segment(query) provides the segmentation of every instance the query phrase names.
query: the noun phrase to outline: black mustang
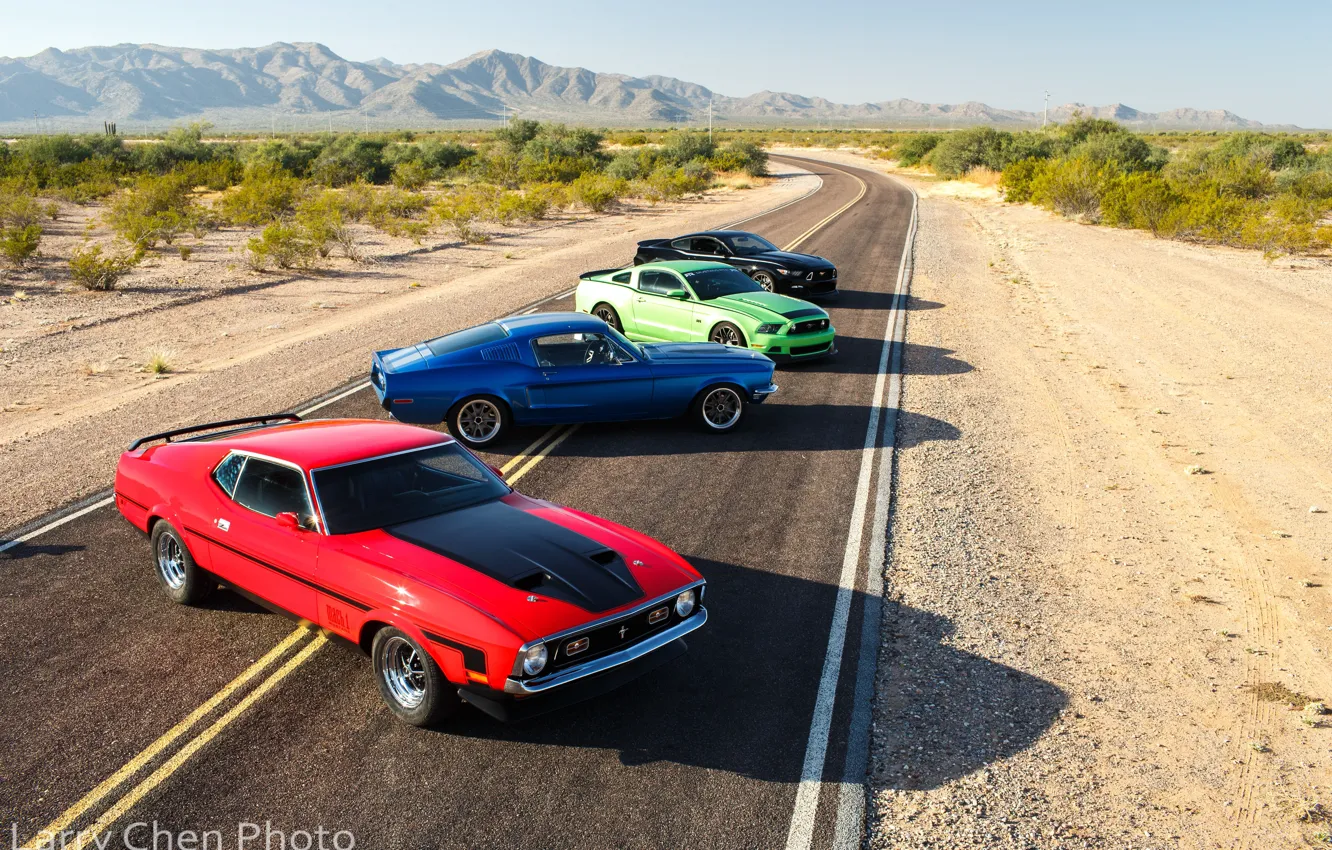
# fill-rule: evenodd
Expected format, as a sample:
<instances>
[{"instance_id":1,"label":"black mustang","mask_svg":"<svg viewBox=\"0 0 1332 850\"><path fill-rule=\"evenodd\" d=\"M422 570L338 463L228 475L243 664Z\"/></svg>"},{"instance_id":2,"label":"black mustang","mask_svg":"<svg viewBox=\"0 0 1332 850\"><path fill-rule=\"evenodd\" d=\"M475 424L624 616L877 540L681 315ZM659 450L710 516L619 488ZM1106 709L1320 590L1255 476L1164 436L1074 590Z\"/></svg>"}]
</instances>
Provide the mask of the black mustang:
<instances>
[{"instance_id":1,"label":"black mustang","mask_svg":"<svg viewBox=\"0 0 1332 850\"><path fill-rule=\"evenodd\" d=\"M749 232L720 230L695 233L671 239L655 239L639 242L633 264L672 260L700 260L726 263L743 271L766 290L801 295L824 295L836 293L837 271L833 264L822 257L782 251L762 237Z\"/></svg>"}]
</instances>

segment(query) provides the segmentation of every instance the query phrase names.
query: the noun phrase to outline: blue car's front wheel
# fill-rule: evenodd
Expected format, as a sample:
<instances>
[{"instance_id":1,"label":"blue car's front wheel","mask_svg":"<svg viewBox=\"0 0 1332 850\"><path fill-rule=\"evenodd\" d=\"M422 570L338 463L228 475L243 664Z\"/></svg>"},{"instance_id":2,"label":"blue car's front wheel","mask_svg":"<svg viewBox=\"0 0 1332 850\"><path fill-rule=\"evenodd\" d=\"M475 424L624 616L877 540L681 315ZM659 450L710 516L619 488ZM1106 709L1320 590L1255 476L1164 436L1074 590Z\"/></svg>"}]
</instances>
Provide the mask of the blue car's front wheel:
<instances>
[{"instance_id":1,"label":"blue car's front wheel","mask_svg":"<svg viewBox=\"0 0 1332 850\"><path fill-rule=\"evenodd\" d=\"M470 448L483 448L497 443L508 430L510 423L510 415L507 405L500 399L487 395L478 395L463 399L451 408L446 418L447 427L454 437Z\"/></svg>"},{"instance_id":2,"label":"blue car's front wheel","mask_svg":"<svg viewBox=\"0 0 1332 850\"><path fill-rule=\"evenodd\" d=\"M707 387L695 397L691 411L691 417L700 428L709 433L724 433L734 430L741 422L746 411L746 403L745 394L737 387L727 384Z\"/></svg>"}]
</instances>

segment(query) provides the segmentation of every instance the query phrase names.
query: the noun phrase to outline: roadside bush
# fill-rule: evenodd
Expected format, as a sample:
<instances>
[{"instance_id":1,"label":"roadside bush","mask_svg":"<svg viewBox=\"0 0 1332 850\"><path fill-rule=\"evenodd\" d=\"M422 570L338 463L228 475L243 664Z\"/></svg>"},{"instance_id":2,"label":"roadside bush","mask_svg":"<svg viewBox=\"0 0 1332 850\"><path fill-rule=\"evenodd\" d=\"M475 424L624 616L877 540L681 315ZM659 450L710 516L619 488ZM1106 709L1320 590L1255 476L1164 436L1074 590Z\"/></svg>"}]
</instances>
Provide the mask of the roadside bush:
<instances>
[{"instance_id":1,"label":"roadside bush","mask_svg":"<svg viewBox=\"0 0 1332 850\"><path fill-rule=\"evenodd\" d=\"M294 176L307 176L310 167L322 149L322 145L295 143L279 139L271 139L243 149L243 161L247 168L262 167L267 166L269 170L280 169Z\"/></svg>"},{"instance_id":2,"label":"roadside bush","mask_svg":"<svg viewBox=\"0 0 1332 850\"><path fill-rule=\"evenodd\" d=\"M677 131L668 135L659 152L660 159L675 165L682 166L694 160L707 160L714 156L717 150L715 142L703 131Z\"/></svg>"},{"instance_id":3,"label":"roadside bush","mask_svg":"<svg viewBox=\"0 0 1332 850\"><path fill-rule=\"evenodd\" d=\"M275 221L290 213L298 200L304 185L302 181L283 170L268 164L248 166L243 181L219 199L217 207L223 218L233 224L256 226Z\"/></svg>"},{"instance_id":4,"label":"roadside bush","mask_svg":"<svg viewBox=\"0 0 1332 850\"><path fill-rule=\"evenodd\" d=\"M899 164L904 167L914 167L920 164L924 159L938 144L942 137L935 133L924 133L910 136L894 146L893 151Z\"/></svg>"},{"instance_id":5,"label":"roadside bush","mask_svg":"<svg viewBox=\"0 0 1332 850\"><path fill-rule=\"evenodd\" d=\"M0 255L10 267L18 269L24 268L37 251L42 234L41 225L32 224L25 226L6 226L0 229Z\"/></svg>"},{"instance_id":6,"label":"roadside bush","mask_svg":"<svg viewBox=\"0 0 1332 850\"><path fill-rule=\"evenodd\" d=\"M1173 235L1178 228L1182 200L1164 179L1153 173L1133 173L1125 176L1118 180L1106 191L1101 204L1105 224L1113 226L1137 228L1149 230L1154 236L1161 237Z\"/></svg>"},{"instance_id":7,"label":"roadside bush","mask_svg":"<svg viewBox=\"0 0 1332 850\"><path fill-rule=\"evenodd\" d=\"M1067 217L1080 217L1093 222L1099 221L1101 216L1100 198L1107 187L1109 176L1103 167L1087 158L1078 158L1052 161L1033 178L1031 186L1032 200L1046 206Z\"/></svg>"},{"instance_id":8,"label":"roadside bush","mask_svg":"<svg viewBox=\"0 0 1332 850\"><path fill-rule=\"evenodd\" d=\"M986 127L981 127L949 133L941 139L924 160L941 176L952 178L960 177L973 167L981 165L1000 172L1008 163L1004 152L1006 139L1012 135Z\"/></svg>"},{"instance_id":9,"label":"roadside bush","mask_svg":"<svg viewBox=\"0 0 1332 850\"><path fill-rule=\"evenodd\" d=\"M603 212L615 204L626 192L628 187L624 181L602 174L584 173L570 184L570 195L575 201L593 212Z\"/></svg>"},{"instance_id":10,"label":"roadside bush","mask_svg":"<svg viewBox=\"0 0 1332 850\"><path fill-rule=\"evenodd\" d=\"M446 226L465 244L480 244L488 241L488 236L479 229L479 223L486 217L492 203L489 193L475 186L459 191L455 191L440 197L431 208L432 217Z\"/></svg>"},{"instance_id":11,"label":"roadside bush","mask_svg":"<svg viewBox=\"0 0 1332 850\"><path fill-rule=\"evenodd\" d=\"M604 169L604 173L612 178L626 180L634 180L651 173L655 166L658 157L656 151L650 147L637 150L622 150L615 154Z\"/></svg>"},{"instance_id":12,"label":"roadside bush","mask_svg":"<svg viewBox=\"0 0 1332 850\"><path fill-rule=\"evenodd\" d=\"M1033 182L1046 166L1047 161L1033 157L1029 157L1009 164L1001 174L999 186L1003 192L1004 200L1015 203L1024 203L1032 200Z\"/></svg>"},{"instance_id":13,"label":"roadside bush","mask_svg":"<svg viewBox=\"0 0 1332 850\"><path fill-rule=\"evenodd\" d=\"M106 221L121 238L136 248L153 249L160 241L170 245L179 233L202 226L202 210L193 202L191 181L186 174L174 172L161 176L145 176L138 178L132 188L125 191L112 202L105 217Z\"/></svg>"},{"instance_id":14,"label":"roadside bush","mask_svg":"<svg viewBox=\"0 0 1332 850\"><path fill-rule=\"evenodd\" d=\"M317 182L330 187L336 187L362 180L372 183L385 183L390 175L389 167L384 160L383 153L387 143L383 140L366 138L355 134L338 135L321 150L310 167L310 176Z\"/></svg>"},{"instance_id":15,"label":"roadside bush","mask_svg":"<svg viewBox=\"0 0 1332 850\"><path fill-rule=\"evenodd\" d=\"M340 197L335 190L325 190L301 202L295 211L295 222L317 255L322 258L329 256L334 247L340 248L344 257L358 263L362 258L353 234L344 217Z\"/></svg>"},{"instance_id":16,"label":"roadside bush","mask_svg":"<svg viewBox=\"0 0 1332 850\"><path fill-rule=\"evenodd\" d=\"M266 227L258 238L251 238L247 244L248 257L250 268L256 271L264 271L271 265L281 269L310 269L314 267L319 255L318 249L299 227L273 222Z\"/></svg>"},{"instance_id":17,"label":"roadside bush","mask_svg":"<svg viewBox=\"0 0 1332 850\"><path fill-rule=\"evenodd\" d=\"M739 140L722 145L708 162L711 168L720 171L739 171L754 177L767 176L768 154L754 142Z\"/></svg>"},{"instance_id":18,"label":"roadside bush","mask_svg":"<svg viewBox=\"0 0 1332 850\"><path fill-rule=\"evenodd\" d=\"M554 192L529 189L525 191L505 191L497 204L495 218L502 223L526 222L544 219L552 206ZM550 186L559 184L546 184Z\"/></svg>"},{"instance_id":19,"label":"roadside bush","mask_svg":"<svg viewBox=\"0 0 1332 850\"><path fill-rule=\"evenodd\" d=\"M85 249L76 248L68 261L72 277L77 284L91 291L110 291L114 289L121 278L128 274L143 258L143 249L139 248L130 253L104 256L101 245L93 245Z\"/></svg>"},{"instance_id":20,"label":"roadside bush","mask_svg":"<svg viewBox=\"0 0 1332 850\"><path fill-rule=\"evenodd\" d=\"M400 162L393 167L391 180L394 186L404 190L415 191L425 188L431 177L431 171L420 162L415 160Z\"/></svg>"}]
</instances>

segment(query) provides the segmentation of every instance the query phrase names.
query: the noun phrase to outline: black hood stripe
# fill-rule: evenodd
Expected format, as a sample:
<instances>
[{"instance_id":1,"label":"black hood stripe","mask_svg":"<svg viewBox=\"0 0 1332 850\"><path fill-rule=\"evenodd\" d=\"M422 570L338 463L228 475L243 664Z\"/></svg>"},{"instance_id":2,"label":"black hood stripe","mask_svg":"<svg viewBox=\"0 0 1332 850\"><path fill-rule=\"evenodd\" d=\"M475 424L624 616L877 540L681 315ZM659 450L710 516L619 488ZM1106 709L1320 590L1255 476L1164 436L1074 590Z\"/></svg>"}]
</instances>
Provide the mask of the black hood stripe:
<instances>
[{"instance_id":1,"label":"black hood stripe","mask_svg":"<svg viewBox=\"0 0 1332 850\"><path fill-rule=\"evenodd\" d=\"M384 531L415 546L440 554L516 589L561 600L593 612L608 610L637 600L644 594L622 556L593 539L498 500L455 511L386 527Z\"/></svg>"}]
</instances>

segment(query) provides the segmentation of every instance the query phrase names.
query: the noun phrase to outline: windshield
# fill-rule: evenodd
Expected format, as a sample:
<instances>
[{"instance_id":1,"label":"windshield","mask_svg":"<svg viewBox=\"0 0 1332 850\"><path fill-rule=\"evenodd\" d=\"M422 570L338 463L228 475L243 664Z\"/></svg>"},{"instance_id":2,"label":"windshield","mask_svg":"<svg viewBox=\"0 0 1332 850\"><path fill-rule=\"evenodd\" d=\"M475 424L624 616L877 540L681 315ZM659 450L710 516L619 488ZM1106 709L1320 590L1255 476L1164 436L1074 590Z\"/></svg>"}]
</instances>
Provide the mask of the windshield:
<instances>
[{"instance_id":1,"label":"windshield","mask_svg":"<svg viewBox=\"0 0 1332 850\"><path fill-rule=\"evenodd\" d=\"M740 256L750 256L779 250L776 246L764 239L754 234L741 234L725 237L724 240L734 254Z\"/></svg>"},{"instance_id":2,"label":"windshield","mask_svg":"<svg viewBox=\"0 0 1332 850\"><path fill-rule=\"evenodd\" d=\"M449 512L501 497L510 489L467 450L454 442L405 453L312 471L312 477L328 534L350 534Z\"/></svg>"},{"instance_id":3,"label":"windshield","mask_svg":"<svg viewBox=\"0 0 1332 850\"><path fill-rule=\"evenodd\" d=\"M684 273L685 278L693 289L696 296L702 301L707 301L724 296L750 292L764 291L762 287L742 272L733 268L711 268L702 270Z\"/></svg>"},{"instance_id":4,"label":"windshield","mask_svg":"<svg viewBox=\"0 0 1332 850\"><path fill-rule=\"evenodd\" d=\"M632 354L636 358L640 360L645 359L646 356L645 351L614 328L607 326L607 335L614 339L616 343Z\"/></svg>"}]
</instances>

